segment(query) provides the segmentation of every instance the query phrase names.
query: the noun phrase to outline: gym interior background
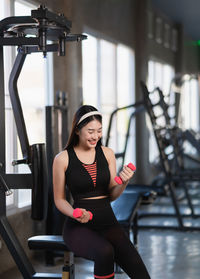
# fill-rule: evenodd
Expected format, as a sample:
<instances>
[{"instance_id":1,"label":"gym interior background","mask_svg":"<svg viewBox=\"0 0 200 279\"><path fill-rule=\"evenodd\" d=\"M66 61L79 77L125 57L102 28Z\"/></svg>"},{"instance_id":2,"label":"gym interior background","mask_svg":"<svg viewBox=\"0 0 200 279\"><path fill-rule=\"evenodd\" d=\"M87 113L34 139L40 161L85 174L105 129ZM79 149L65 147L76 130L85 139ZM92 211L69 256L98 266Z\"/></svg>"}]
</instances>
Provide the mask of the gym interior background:
<instances>
[{"instance_id":1,"label":"gym interior background","mask_svg":"<svg viewBox=\"0 0 200 279\"><path fill-rule=\"evenodd\" d=\"M9 16L28 15L41 4L45 5L52 12L64 14L72 23L72 33L82 33L88 36L87 40L76 43L66 43L66 56L60 57L55 53L48 53L46 59L40 54L31 54L26 61L18 83L18 88L23 110L30 143L45 142L45 107L59 103L59 97L64 95L67 106L67 116L66 130L70 125L74 111L83 103L94 105L104 114L104 141L106 136L110 114L114 109L132 104L143 100L143 96L140 81L145 81L150 92L158 86L173 105L172 110L177 116L181 128L191 130L198 136L200 126L199 55L199 42L200 36L198 12L200 7L199 1L180 1L166 1L167 3L155 0L56 0L43 1L1 0L0 7L0 20ZM134 177L134 183L145 184L150 184L160 171L158 148L154 138L152 126L147 113L139 113L135 119L131 129L128 150L124 161L133 161L137 167L137 171ZM44 229L44 222L36 222L30 219L31 190L14 190L13 195L7 197L7 214L9 221L30 259L34 254L27 248L27 239L35 233L41 233ZM21 159L21 152L8 93L8 81L16 53L16 47L5 47L4 56L6 132L6 173L14 172L25 173L29 171L27 166L21 165L13 167L10 163L15 159ZM119 153L124 141L129 113L118 113L109 146ZM16 266L2 238L0 236L0 275ZM188 152L192 155L196 154L193 146L188 145ZM55 154L61 150L62 145L58 142L54 151Z\"/></svg>"}]
</instances>

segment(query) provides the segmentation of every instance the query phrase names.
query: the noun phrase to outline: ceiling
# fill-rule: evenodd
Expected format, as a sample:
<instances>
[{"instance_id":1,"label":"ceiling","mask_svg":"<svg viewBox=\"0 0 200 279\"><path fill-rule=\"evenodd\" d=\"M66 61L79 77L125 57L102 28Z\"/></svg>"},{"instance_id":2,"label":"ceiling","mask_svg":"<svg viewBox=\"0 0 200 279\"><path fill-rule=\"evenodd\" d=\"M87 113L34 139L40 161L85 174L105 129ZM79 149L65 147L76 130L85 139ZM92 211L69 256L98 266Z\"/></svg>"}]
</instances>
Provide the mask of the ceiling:
<instances>
[{"instance_id":1,"label":"ceiling","mask_svg":"<svg viewBox=\"0 0 200 279\"><path fill-rule=\"evenodd\" d=\"M200 0L151 0L154 8L161 11L164 14L177 23L179 23L183 24L185 33L192 39L195 40L200 40Z\"/></svg>"}]
</instances>

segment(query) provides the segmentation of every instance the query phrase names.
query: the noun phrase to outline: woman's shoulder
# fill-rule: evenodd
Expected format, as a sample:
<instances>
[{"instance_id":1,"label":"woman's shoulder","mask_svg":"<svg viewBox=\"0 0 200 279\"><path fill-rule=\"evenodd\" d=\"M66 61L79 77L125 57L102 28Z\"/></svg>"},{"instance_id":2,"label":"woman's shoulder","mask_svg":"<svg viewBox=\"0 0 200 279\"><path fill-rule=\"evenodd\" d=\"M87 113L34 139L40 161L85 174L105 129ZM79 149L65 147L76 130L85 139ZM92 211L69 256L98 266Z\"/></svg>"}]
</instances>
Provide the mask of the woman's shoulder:
<instances>
[{"instance_id":1,"label":"woman's shoulder","mask_svg":"<svg viewBox=\"0 0 200 279\"><path fill-rule=\"evenodd\" d=\"M57 165L64 168L66 170L68 166L69 160L68 151L66 150L64 150L62 151L55 156L54 161L54 165Z\"/></svg>"},{"instance_id":2,"label":"woman's shoulder","mask_svg":"<svg viewBox=\"0 0 200 279\"><path fill-rule=\"evenodd\" d=\"M114 152L111 148L105 146L101 146L101 147L106 158L108 161L111 157L115 157Z\"/></svg>"}]
</instances>

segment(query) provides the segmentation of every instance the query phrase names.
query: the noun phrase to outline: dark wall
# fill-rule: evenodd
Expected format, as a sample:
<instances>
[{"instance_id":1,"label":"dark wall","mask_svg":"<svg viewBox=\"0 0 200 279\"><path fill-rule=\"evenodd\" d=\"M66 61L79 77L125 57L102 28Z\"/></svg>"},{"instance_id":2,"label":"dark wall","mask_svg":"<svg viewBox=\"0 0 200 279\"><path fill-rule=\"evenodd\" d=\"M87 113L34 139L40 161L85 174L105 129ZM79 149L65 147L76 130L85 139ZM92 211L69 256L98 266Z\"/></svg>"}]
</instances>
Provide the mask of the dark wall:
<instances>
[{"instance_id":1,"label":"dark wall","mask_svg":"<svg viewBox=\"0 0 200 279\"><path fill-rule=\"evenodd\" d=\"M103 36L115 41L120 42L128 46L133 47L134 37L134 9L135 1L127 0L122 1L120 0L92 0L76 0L74 4L73 12L74 20L78 26L83 27L88 27L98 32Z\"/></svg>"},{"instance_id":2,"label":"dark wall","mask_svg":"<svg viewBox=\"0 0 200 279\"><path fill-rule=\"evenodd\" d=\"M133 47L134 41L134 5L135 1L127 0L100 0L92 0L45 1L39 1L37 2L45 4L51 9L57 12L62 13L69 19L72 20L72 33L81 33L88 29L90 29L104 37L106 37L114 41L120 42L128 46ZM70 105L70 113L69 121L71 121L71 116L74 111L82 102L82 66L81 47L81 43L68 43L66 50L66 57L58 57L54 54L54 91L61 90L68 92L68 96Z\"/></svg>"},{"instance_id":3,"label":"dark wall","mask_svg":"<svg viewBox=\"0 0 200 279\"><path fill-rule=\"evenodd\" d=\"M186 36L184 37L183 48L183 73L192 74L198 73L200 68L199 48L199 46L194 43L191 39Z\"/></svg>"}]
</instances>

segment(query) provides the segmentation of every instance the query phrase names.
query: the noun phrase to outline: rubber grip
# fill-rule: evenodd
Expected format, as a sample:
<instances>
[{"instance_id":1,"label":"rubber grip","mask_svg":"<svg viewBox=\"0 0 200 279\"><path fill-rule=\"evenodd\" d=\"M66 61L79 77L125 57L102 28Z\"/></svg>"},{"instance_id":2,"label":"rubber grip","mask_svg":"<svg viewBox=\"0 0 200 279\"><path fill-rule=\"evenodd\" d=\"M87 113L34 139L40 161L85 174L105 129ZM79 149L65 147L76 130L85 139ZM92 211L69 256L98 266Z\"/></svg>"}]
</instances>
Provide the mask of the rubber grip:
<instances>
[{"instance_id":1,"label":"rubber grip","mask_svg":"<svg viewBox=\"0 0 200 279\"><path fill-rule=\"evenodd\" d=\"M74 208L73 215L75 218L78 218L82 216L82 210L80 208L76 208L75 210ZM92 212L88 211L90 215L90 216L89 220L92 220L93 216Z\"/></svg>"},{"instance_id":2,"label":"rubber grip","mask_svg":"<svg viewBox=\"0 0 200 279\"><path fill-rule=\"evenodd\" d=\"M94 219L93 218L93 216L92 212L88 211L90 215L89 221L90 220Z\"/></svg>"},{"instance_id":3,"label":"rubber grip","mask_svg":"<svg viewBox=\"0 0 200 279\"><path fill-rule=\"evenodd\" d=\"M133 171L137 170L136 169L135 165L134 165L131 163L130 162L127 166Z\"/></svg>"},{"instance_id":4,"label":"rubber grip","mask_svg":"<svg viewBox=\"0 0 200 279\"><path fill-rule=\"evenodd\" d=\"M78 208L76 208L75 210L74 208L73 215L75 218L78 218L82 216L82 210Z\"/></svg>"},{"instance_id":5,"label":"rubber grip","mask_svg":"<svg viewBox=\"0 0 200 279\"><path fill-rule=\"evenodd\" d=\"M121 185L123 183L121 178L118 176L117 175L114 179L117 183Z\"/></svg>"}]
</instances>

